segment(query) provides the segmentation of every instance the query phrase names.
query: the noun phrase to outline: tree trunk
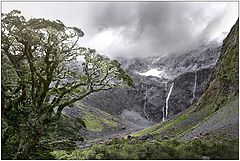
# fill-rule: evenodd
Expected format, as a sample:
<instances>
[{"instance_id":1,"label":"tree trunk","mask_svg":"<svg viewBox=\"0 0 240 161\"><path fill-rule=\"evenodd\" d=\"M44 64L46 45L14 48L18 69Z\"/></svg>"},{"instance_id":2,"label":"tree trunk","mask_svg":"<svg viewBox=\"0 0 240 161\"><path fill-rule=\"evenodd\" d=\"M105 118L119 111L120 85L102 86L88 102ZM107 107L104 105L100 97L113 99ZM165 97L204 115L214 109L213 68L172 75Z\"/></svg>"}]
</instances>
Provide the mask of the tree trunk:
<instances>
[{"instance_id":1,"label":"tree trunk","mask_svg":"<svg viewBox=\"0 0 240 161\"><path fill-rule=\"evenodd\" d=\"M38 144L41 137L40 135L33 135L30 137L22 136L22 139L21 137L20 142L17 154L15 156L13 159L30 159L31 156L35 153L37 149L36 148L37 144Z\"/></svg>"},{"instance_id":2,"label":"tree trunk","mask_svg":"<svg viewBox=\"0 0 240 161\"><path fill-rule=\"evenodd\" d=\"M44 131L44 126L46 125L45 120L46 122L46 118L45 115L42 115L34 125L28 126L25 130L28 129L28 131L24 131L24 130L25 129L21 129L23 130L20 136L20 142L18 150L14 158L15 159L30 159L31 156L36 152L37 148L36 148L40 140L43 135Z\"/></svg>"},{"instance_id":3,"label":"tree trunk","mask_svg":"<svg viewBox=\"0 0 240 161\"><path fill-rule=\"evenodd\" d=\"M20 142L19 146L18 151L15 156L14 159L31 159L30 157L36 153L37 149L37 145L38 145L40 140L44 133L44 127L48 124L52 122L51 118L50 120L48 114L44 113L45 114L41 114L38 118L39 118L35 123L30 126L32 127L28 127L29 131L23 131L22 135L20 135Z\"/></svg>"}]
</instances>

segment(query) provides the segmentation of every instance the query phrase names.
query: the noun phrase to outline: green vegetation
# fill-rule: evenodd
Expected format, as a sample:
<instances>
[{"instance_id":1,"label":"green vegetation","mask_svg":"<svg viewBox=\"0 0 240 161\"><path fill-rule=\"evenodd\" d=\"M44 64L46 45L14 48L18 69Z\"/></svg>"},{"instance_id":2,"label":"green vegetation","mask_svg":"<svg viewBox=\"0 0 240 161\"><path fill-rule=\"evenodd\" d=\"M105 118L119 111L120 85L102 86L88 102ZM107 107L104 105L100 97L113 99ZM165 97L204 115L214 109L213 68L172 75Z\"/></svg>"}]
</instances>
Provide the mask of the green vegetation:
<instances>
[{"instance_id":1,"label":"green vegetation","mask_svg":"<svg viewBox=\"0 0 240 161\"><path fill-rule=\"evenodd\" d=\"M98 132L104 130L106 127L111 128L116 128L118 125L119 120L115 117L106 112L99 109L93 107L89 105L87 106L80 102L78 102L74 104L76 105L75 106L82 110L83 116L83 118L82 118L85 123L87 129L94 132Z\"/></svg>"},{"instance_id":2,"label":"green vegetation","mask_svg":"<svg viewBox=\"0 0 240 161\"><path fill-rule=\"evenodd\" d=\"M200 110L200 111L193 113L191 113L192 108L189 108L186 112L171 120L166 122L160 123L152 127L148 128L134 134L136 136L141 136L149 133L154 135L155 137L160 139L165 136L167 135L169 137L174 138L178 138L183 133L189 130L190 130L196 126L207 118L210 117L213 112L211 108L207 107L205 108Z\"/></svg>"},{"instance_id":3,"label":"green vegetation","mask_svg":"<svg viewBox=\"0 0 240 161\"><path fill-rule=\"evenodd\" d=\"M239 39L239 19L232 28L230 32L223 42L221 53L214 72L212 75L211 82L209 85L209 87L202 97L198 103L195 108L196 108L195 111L205 107L206 106L210 106L216 111L230 101L235 97L238 97L239 93L239 43L238 45Z\"/></svg>"},{"instance_id":4,"label":"green vegetation","mask_svg":"<svg viewBox=\"0 0 240 161\"><path fill-rule=\"evenodd\" d=\"M95 160L93 159L109 160L107 159L116 160L132 159L135 160L150 159L154 160L171 159L204 159L204 157L208 157L211 159L238 159L238 141L231 139L225 139L224 142L220 141L217 139L193 140L185 143L174 140L166 141L159 141L155 140L151 142L149 141L140 141L124 139L118 139L116 138L104 145L95 145L90 148L85 150L81 150L77 149L70 152L62 151L55 151L51 153L57 159L69 159L73 160L82 159L86 160L89 159Z\"/></svg>"},{"instance_id":5,"label":"green vegetation","mask_svg":"<svg viewBox=\"0 0 240 161\"><path fill-rule=\"evenodd\" d=\"M20 11L15 10L6 14L2 13L1 30L1 66L2 80L1 84L2 108L2 115L1 119L2 123L2 148L5 153L3 159L29 159L34 156L44 136L48 135L48 131L61 117L62 110L92 93L104 90L108 90L120 86L132 86L133 82L129 75L121 68L121 64L115 60L110 60L108 57L96 54L96 50L80 47L77 40L85 34L79 28L66 26L59 20L53 21L40 18L32 18L28 20L22 16ZM78 63L82 70L80 71L71 66L72 63ZM85 59L81 63L76 60L79 55ZM97 124L91 126L96 129Z\"/></svg>"},{"instance_id":6,"label":"green vegetation","mask_svg":"<svg viewBox=\"0 0 240 161\"><path fill-rule=\"evenodd\" d=\"M94 131L96 132L104 130L103 129L103 125L102 127L101 121L96 118L95 115L94 115L89 112L87 113L85 113L85 115L83 119L86 124L86 126L90 131Z\"/></svg>"},{"instance_id":7,"label":"green vegetation","mask_svg":"<svg viewBox=\"0 0 240 161\"><path fill-rule=\"evenodd\" d=\"M125 159L202 159L206 158L215 159L238 159L238 139L228 139L220 135L186 142L179 142L175 140L205 121L215 112L237 97L239 92L238 81L238 21L224 41L221 56L212 77L209 87L201 99L184 113L169 121L159 124L135 134L136 137L146 134L153 134L156 140L148 141L142 141L135 139L114 139L105 144L100 144L84 150L77 149L75 142L84 140L79 134L79 129L84 127L91 131L96 132L102 131L105 127L114 128L118 126L118 120L105 112L76 103L93 92L112 89L118 86L132 86L133 82L129 75L121 68L121 64L104 56L98 55L95 50L79 47L77 41L84 35L81 30L75 27L67 27L60 20L54 21L33 18L27 21L20 12L15 10L7 14L2 14L1 30L2 56L1 66L2 80L1 84L2 108L1 126L2 150L2 159ZM63 116L61 114L64 108L75 104L83 111L83 118ZM78 55L84 57L84 61L80 64L82 72L69 67L70 63L77 62ZM107 101L107 99L98 101Z\"/></svg>"},{"instance_id":8,"label":"green vegetation","mask_svg":"<svg viewBox=\"0 0 240 161\"><path fill-rule=\"evenodd\" d=\"M196 104L195 104L182 114L175 118L169 121L162 123L160 123L152 127L145 129L142 131L135 134L137 136L145 135L149 133L155 135L155 137L160 139L166 135L172 138L177 138L192 130L200 124L205 121L209 118L218 110L228 103L234 100L238 97L239 92L238 75L238 62L239 58L238 49L238 20L232 29L230 33L224 41L220 57L215 70L213 74L211 79L212 81L209 85L208 89Z\"/></svg>"}]
</instances>

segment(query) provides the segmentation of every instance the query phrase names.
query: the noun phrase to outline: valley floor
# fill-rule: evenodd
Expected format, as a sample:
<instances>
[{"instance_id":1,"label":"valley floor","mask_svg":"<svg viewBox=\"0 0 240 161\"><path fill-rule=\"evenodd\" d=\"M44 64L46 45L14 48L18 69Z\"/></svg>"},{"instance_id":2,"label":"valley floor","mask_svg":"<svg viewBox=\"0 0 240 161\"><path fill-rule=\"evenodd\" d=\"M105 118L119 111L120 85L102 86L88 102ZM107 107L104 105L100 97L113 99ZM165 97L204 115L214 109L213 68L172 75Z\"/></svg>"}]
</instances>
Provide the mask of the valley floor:
<instances>
[{"instance_id":1,"label":"valley floor","mask_svg":"<svg viewBox=\"0 0 240 161\"><path fill-rule=\"evenodd\" d=\"M176 137L171 138L168 136L159 137L152 127L145 129L141 132L137 132L132 129L130 130L122 129L122 131L116 132L96 139L84 141L77 149L70 151L55 151L51 153L56 159L238 159L239 155L239 146L238 142L239 138L238 136L239 132L238 122L239 114L239 99L237 98L224 106L219 110L211 114L201 121L190 130L188 129L182 132L182 135L177 134ZM162 129L173 124L171 121L178 120L185 113L182 113L177 117L162 123L160 127L157 125L154 126ZM192 117L188 117L188 121L184 121L189 123L189 118L192 122Z\"/></svg>"},{"instance_id":2,"label":"valley floor","mask_svg":"<svg viewBox=\"0 0 240 161\"><path fill-rule=\"evenodd\" d=\"M80 149L84 149L90 147L95 144L102 144L107 142L115 138L127 137L129 135L133 135L133 134L153 125L157 123L155 123L150 121L143 117L138 113L134 111L124 110L121 115L117 116L115 116L118 121L118 127L116 127L109 129L109 130L105 128L101 131L97 132L94 132L89 130L84 129L80 130L83 132L85 130L85 134L82 134L86 136L84 141L82 142L77 142L77 143L80 148ZM91 111L94 112L94 110ZM96 112L95 115L97 114Z\"/></svg>"}]
</instances>

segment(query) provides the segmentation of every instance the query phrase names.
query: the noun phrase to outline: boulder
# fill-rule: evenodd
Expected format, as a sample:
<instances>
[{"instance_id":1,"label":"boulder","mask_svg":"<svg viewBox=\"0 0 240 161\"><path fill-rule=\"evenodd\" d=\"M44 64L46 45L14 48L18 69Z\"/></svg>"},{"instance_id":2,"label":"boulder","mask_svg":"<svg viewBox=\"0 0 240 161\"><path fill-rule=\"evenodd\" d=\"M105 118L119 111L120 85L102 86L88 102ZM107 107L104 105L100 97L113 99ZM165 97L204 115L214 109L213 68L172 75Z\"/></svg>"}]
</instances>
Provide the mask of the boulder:
<instances>
[{"instance_id":1,"label":"boulder","mask_svg":"<svg viewBox=\"0 0 240 161\"><path fill-rule=\"evenodd\" d=\"M164 140L169 140L169 137L166 135L165 135L161 138Z\"/></svg>"},{"instance_id":2,"label":"boulder","mask_svg":"<svg viewBox=\"0 0 240 161\"><path fill-rule=\"evenodd\" d=\"M205 160L210 160L210 157L208 156L202 156L202 159Z\"/></svg>"},{"instance_id":3,"label":"boulder","mask_svg":"<svg viewBox=\"0 0 240 161\"><path fill-rule=\"evenodd\" d=\"M149 140L153 139L153 135L149 134L148 134L141 136L136 139L138 140Z\"/></svg>"}]
</instances>

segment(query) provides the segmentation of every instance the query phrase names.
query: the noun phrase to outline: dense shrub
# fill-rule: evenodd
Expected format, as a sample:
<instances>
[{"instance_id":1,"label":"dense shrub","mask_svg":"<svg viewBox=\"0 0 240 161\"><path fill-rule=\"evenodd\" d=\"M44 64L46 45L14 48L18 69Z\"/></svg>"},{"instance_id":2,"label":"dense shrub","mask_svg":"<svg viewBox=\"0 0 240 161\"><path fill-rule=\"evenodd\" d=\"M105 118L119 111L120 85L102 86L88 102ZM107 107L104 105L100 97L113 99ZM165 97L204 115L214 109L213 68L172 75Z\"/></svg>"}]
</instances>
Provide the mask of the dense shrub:
<instances>
[{"instance_id":1,"label":"dense shrub","mask_svg":"<svg viewBox=\"0 0 240 161\"><path fill-rule=\"evenodd\" d=\"M164 141L165 142L157 141L152 142L146 141L137 141L133 143L127 139L119 139L115 138L110 142L106 145L95 145L90 148L85 150L81 150L77 149L70 153L70 154L59 152L61 154L52 154L58 159L83 159L85 160L89 159L93 160L97 159L106 160L147 160L145 159L152 160L181 159L203 159L203 157L210 157L210 159L238 159L238 143L234 140L227 140L223 141L213 140L209 141L205 140L195 140L187 142L177 142L176 140Z\"/></svg>"}]
</instances>

